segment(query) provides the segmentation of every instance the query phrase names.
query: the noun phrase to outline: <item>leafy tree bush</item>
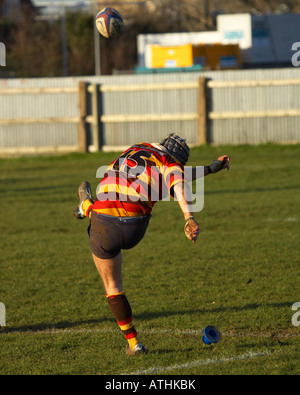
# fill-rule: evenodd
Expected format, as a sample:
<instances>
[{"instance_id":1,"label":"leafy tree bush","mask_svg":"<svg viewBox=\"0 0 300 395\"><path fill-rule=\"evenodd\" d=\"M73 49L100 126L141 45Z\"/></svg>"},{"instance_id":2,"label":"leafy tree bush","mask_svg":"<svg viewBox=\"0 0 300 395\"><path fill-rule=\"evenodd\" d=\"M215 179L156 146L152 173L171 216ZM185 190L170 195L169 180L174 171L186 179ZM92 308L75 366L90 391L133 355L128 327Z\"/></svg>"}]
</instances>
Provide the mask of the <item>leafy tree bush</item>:
<instances>
[{"instance_id":1,"label":"leafy tree bush","mask_svg":"<svg viewBox=\"0 0 300 395\"><path fill-rule=\"evenodd\" d=\"M196 0L152 0L151 7L132 6L129 10L120 6L120 11L125 18L126 22L123 34L118 38L108 40L100 36L101 58L101 68L102 74L113 74L116 70L121 71L133 70L137 63L137 35L144 33L161 33L170 32L215 30L215 16L219 13L227 13L250 12L260 13L275 12L300 12L300 0L267 0L206 0L202 1ZM0 39L7 47L7 66L0 68L0 77L51 77L64 75L62 51L62 22L60 18L49 20L41 20L35 12L28 8L24 8L19 18L9 19L0 18ZM94 43L94 15L77 12L67 14L66 19L67 56L68 60L68 76L91 75L95 74Z\"/></svg>"}]
</instances>

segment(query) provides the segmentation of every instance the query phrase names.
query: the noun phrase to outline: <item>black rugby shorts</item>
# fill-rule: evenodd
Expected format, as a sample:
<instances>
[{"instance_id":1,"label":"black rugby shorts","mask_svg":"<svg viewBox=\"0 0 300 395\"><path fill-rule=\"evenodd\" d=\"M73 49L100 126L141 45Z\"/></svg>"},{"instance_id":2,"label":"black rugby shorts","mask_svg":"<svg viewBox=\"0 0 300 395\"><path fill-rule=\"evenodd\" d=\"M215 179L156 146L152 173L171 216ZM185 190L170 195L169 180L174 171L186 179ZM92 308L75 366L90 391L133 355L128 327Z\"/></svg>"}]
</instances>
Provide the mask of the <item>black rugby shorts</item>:
<instances>
[{"instance_id":1,"label":"black rugby shorts","mask_svg":"<svg viewBox=\"0 0 300 395\"><path fill-rule=\"evenodd\" d=\"M130 249L137 245L143 238L147 229L151 215L136 217L129 217L123 218L100 214L92 212L88 231L91 250L93 254L102 259L111 259L118 255L122 249Z\"/></svg>"}]
</instances>

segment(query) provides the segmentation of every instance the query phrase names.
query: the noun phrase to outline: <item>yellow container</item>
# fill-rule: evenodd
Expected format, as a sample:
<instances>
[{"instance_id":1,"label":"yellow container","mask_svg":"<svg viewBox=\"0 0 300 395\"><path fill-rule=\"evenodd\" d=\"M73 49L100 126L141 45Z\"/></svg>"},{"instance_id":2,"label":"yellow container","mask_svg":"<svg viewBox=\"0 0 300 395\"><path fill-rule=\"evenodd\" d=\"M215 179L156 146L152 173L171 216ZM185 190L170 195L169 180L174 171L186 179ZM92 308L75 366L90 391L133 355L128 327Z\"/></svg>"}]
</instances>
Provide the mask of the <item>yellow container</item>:
<instances>
[{"instance_id":1,"label":"yellow container","mask_svg":"<svg viewBox=\"0 0 300 395\"><path fill-rule=\"evenodd\" d=\"M151 50L152 68L156 68L189 67L193 67L193 47L190 43L185 45L177 46L167 46L151 45Z\"/></svg>"},{"instance_id":2,"label":"yellow container","mask_svg":"<svg viewBox=\"0 0 300 395\"><path fill-rule=\"evenodd\" d=\"M201 64L205 68L214 70L227 69L238 69L241 67L242 63L240 50L238 45L234 45L230 44L226 45L215 44L213 45L197 45L193 46L193 50L194 64Z\"/></svg>"}]
</instances>

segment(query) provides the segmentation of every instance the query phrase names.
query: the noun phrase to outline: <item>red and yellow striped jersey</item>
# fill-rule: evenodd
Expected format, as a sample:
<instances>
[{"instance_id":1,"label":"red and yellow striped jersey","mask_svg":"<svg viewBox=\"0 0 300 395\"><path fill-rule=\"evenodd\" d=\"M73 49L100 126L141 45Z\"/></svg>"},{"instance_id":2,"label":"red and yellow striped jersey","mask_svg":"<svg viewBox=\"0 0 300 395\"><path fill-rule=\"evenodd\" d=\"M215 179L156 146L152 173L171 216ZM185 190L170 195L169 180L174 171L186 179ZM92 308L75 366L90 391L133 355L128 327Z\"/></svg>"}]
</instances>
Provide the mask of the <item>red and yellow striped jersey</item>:
<instances>
[{"instance_id":1,"label":"red and yellow striped jersey","mask_svg":"<svg viewBox=\"0 0 300 395\"><path fill-rule=\"evenodd\" d=\"M105 174L97 188L97 198L93 206L93 211L103 214L121 217L140 216L150 214L155 203L169 196L174 197L173 192L173 187L178 183L182 183L184 178L184 168L167 152L163 151L160 147L155 144L142 143L133 146L128 149L119 157L105 170Z\"/></svg>"}]
</instances>

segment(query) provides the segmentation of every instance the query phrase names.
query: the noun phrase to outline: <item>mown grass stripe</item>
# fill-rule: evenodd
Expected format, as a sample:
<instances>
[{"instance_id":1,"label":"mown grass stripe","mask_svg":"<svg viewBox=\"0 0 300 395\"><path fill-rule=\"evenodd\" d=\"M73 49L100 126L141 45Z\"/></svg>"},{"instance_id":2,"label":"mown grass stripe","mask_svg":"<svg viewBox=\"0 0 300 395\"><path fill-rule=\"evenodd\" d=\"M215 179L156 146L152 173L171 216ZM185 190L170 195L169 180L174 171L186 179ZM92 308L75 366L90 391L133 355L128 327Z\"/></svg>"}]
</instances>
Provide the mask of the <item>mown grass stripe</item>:
<instances>
[{"instance_id":1,"label":"mown grass stripe","mask_svg":"<svg viewBox=\"0 0 300 395\"><path fill-rule=\"evenodd\" d=\"M75 334L102 333L120 333L119 328L94 328L60 329L56 328L50 329L41 329L41 330L14 328L4 328L1 330L0 328L0 334L13 334L17 333L22 334ZM278 339L281 338L295 338L300 337L300 333L282 333L260 332L250 332L252 333L244 332L235 333L227 332L223 332L222 335L224 337L242 337L249 338L253 337L262 338L270 338L270 337ZM162 335L195 336L202 336L204 330L190 329L186 330L176 329L139 329L138 333L145 334Z\"/></svg>"}]
</instances>

